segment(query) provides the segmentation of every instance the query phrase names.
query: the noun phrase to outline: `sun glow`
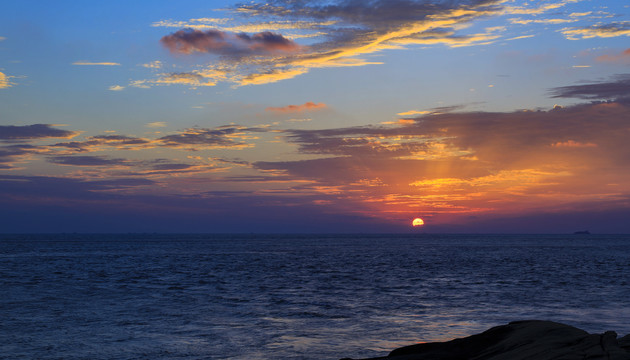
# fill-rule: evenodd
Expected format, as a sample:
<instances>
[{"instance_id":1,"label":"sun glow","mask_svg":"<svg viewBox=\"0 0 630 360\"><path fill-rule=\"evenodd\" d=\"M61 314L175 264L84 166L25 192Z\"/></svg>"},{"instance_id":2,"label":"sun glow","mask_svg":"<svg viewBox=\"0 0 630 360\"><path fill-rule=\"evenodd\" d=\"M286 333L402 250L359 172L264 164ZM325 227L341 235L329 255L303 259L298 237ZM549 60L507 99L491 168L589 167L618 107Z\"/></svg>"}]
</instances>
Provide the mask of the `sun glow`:
<instances>
[{"instance_id":1,"label":"sun glow","mask_svg":"<svg viewBox=\"0 0 630 360\"><path fill-rule=\"evenodd\" d=\"M424 223L423 219L419 218L415 218L414 220L413 218L412 225L414 227L423 226L424 224Z\"/></svg>"}]
</instances>

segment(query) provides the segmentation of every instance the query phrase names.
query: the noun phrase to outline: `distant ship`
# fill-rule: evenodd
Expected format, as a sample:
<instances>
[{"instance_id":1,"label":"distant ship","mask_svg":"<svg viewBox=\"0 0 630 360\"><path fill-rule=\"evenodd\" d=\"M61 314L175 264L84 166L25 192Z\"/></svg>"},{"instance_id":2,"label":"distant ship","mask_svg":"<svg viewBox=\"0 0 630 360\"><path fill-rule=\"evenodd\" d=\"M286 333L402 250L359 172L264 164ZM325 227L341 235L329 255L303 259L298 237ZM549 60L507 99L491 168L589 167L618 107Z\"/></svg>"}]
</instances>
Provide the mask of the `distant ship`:
<instances>
[{"instance_id":1,"label":"distant ship","mask_svg":"<svg viewBox=\"0 0 630 360\"><path fill-rule=\"evenodd\" d=\"M590 233L590 231L586 230L582 231L577 231L573 233L576 235L589 235Z\"/></svg>"}]
</instances>

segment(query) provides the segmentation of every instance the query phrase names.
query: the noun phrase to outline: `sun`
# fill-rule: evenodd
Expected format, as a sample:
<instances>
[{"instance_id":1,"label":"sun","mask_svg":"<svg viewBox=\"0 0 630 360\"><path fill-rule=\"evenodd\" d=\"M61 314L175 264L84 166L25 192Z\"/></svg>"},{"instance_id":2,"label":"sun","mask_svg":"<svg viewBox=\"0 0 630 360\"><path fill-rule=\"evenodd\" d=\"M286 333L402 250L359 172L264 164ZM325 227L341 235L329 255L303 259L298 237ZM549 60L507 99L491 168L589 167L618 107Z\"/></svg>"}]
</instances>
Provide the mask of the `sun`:
<instances>
[{"instance_id":1,"label":"sun","mask_svg":"<svg viewBox=\"0 0 630 360\"><path fill-rule=\"evenodd\" d=\"M414 220L413 218L412 225L414 227L423 226L424 224L424 223L423 219L419 218L415 218Z\"/></svg>"}]
</instances>

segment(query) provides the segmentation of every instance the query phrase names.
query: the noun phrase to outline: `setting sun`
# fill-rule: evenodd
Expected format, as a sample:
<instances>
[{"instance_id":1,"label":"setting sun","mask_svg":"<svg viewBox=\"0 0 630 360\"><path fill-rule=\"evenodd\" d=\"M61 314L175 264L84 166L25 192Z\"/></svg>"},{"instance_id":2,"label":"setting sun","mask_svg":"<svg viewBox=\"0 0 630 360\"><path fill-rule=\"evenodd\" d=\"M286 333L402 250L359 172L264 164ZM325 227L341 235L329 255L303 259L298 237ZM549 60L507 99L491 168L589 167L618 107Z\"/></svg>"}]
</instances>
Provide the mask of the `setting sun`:
<instances>
[{"instance_id":1,"label":"setting sun","mask_svg":"<svg viewBox=\"0 0 630 360\"><path fill-rule=\"evenodd\" d=\"M412 226L416 227L424 225L424 223L423 219L419 218L415 218L412 222Z\"/></svg>"}]
</instances>

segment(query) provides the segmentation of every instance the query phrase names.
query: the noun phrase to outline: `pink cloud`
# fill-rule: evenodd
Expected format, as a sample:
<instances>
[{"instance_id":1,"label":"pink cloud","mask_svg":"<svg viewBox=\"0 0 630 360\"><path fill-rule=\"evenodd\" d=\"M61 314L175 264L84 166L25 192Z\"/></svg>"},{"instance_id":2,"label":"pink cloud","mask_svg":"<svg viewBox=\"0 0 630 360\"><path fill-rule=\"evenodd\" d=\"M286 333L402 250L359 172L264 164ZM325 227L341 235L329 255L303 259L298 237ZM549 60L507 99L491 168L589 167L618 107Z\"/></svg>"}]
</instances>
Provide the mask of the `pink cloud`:
<instances>
[{"instance_id":1,"label":"pink cloud","mask_svg":"<svg viewBox=\"0 0 630 360\"><path fill-rule=\"evenodd\" d=\"M596 61L601 62L617 63L621 63L630 62L630 48L629 48L618 54L609 55L607 54L596 57Z\"/></svg>"}]
</instances>

